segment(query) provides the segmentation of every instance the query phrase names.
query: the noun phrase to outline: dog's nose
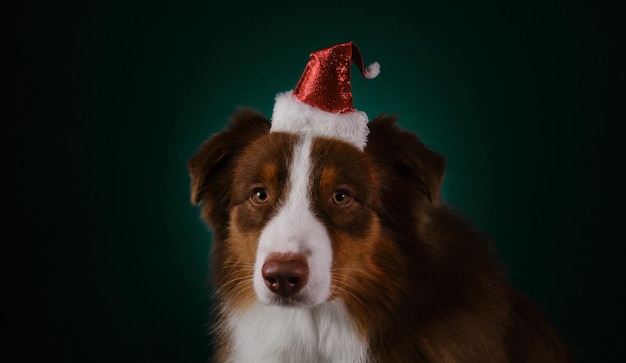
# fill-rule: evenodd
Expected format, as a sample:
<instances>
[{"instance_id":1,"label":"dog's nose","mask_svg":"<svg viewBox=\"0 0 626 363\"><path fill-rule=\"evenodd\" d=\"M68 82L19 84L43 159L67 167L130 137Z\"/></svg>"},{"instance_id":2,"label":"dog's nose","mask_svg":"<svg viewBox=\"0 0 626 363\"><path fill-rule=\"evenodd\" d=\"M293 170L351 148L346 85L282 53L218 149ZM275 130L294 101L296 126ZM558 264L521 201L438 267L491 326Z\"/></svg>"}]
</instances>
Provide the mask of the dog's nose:
<instances>
[{"instance_id":1,"label":"dog's nose","mask_svg":"<svg viewBox=\"0 0 626 363\"><path fill-rule=\"evenodd\" d=\"M261 269L262 276L266 285L272 292L282 296L287 297L297 293L307 283L309 270L304 256L300 254L270 254Z\"/></svg>"}]
</instances>

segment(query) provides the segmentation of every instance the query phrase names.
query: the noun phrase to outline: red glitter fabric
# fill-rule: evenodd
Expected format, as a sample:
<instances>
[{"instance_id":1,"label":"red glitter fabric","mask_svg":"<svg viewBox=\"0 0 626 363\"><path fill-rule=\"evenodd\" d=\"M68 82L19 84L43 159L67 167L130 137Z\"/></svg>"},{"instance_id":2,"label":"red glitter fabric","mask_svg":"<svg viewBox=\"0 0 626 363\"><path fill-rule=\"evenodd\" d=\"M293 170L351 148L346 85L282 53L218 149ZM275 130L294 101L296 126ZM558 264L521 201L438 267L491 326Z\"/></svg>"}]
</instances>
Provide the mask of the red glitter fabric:
<instances>
[{"instance_id":1,"label":"red glitter fabric","mask_svg":"<svg viewBox=\"0 0 626 363\"><path fill-rule=\"evenodd\" d=\"M355 111L353 103L350 79L351 62L358 66L363 76L366 76L362 58L359 50L353 42L348 42L317 51L310 54L310 60L293 92L294 96L303 102L314 107L333 113L343 114Z\"/></svg>"}]
</instances>

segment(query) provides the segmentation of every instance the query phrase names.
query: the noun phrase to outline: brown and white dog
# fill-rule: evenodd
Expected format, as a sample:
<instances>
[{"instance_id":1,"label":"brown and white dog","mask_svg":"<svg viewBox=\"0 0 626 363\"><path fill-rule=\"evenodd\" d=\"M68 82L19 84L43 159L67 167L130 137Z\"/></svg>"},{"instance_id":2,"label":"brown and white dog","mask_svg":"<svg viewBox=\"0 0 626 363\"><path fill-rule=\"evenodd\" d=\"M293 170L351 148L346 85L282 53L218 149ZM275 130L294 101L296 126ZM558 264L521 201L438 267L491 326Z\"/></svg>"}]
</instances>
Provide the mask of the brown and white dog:
<instances>
[{"instance_id":1,"label":"brown and white dog","mask_svg":"<svg viewBox=\"0 0 626 363\"><path fill-rule=\"evenodd\" d=\"M497 362L571 362L567 348L536 306L509 285L485 235L479 232L463 217L441 201L441 190L446 159L423 145L416 135L400 128L393 116L382 116L367 124L368 139L364 148L333 137L270 130L273 124L260 114L245 108L235 112L227 129L209 138L189 161L192 184L191 202L202 205L202 217L214 232L212 265L218 317L214 327L217 362L247 363L284 362L312 363Z\"/></svg>"}]
</instances>

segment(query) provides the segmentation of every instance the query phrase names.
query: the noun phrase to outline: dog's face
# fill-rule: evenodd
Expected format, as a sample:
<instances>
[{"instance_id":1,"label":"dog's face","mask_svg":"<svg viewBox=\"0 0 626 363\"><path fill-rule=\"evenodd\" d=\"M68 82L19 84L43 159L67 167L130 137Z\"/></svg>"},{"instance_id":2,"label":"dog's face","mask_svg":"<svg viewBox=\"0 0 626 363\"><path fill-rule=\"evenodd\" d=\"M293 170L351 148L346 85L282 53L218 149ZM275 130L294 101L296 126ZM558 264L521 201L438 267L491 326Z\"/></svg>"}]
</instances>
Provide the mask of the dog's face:
<instances>
[{"instance_id":1,"label":"dog's face","mask_svg":"<svg viewBox=\"0 0 626 363\"><path fill-rule=\"evenodd\" d=\"M373 131L365 152L343 141L269 131L269 122L249 111L242 111L235 116L230 129L209 139L189 163L192 180L192 202L203 204L203 217L215 232L214 256L215 282L219 292L233 304L242 307L257 301L266 304L297 306L313 306L336 298L359 300L354 288L372 276L364 276L364 267L377 258L377 249L394 248L390 239L382 233L384 222L401 216L394 216L395 210L409 203L439 203L439 186L443 173L443 159L425 149L415 138L411 145L417 145L432 154L429 159L407 157L407 153L397 150L397 140L390 140L384 129L377 133L384 137L378 139ZM404 191L403 180L419 179L423 189L413 187L413 191ZM424 177L425 168L441 168L438 175ZM383 200L391 195L399 200L392 202ZM387 121L389 130L399 130ZM411 206L405 213L410 213L416 206Z\"/></svg>"},{"instance_id":2,"label":"dog's face","mask_svg":"<svg viewBox=\"0 0 626 363\"><path fill-rule=\"evenodd\" d=\"M372 233L371 221L374 217L371 192L373 188L365 155L347 144L334 140L305 138L290 134L270 133L254 141L236 162L230 213L230 241L246 241L236 245L238 256L255 250L253 283L257 298L264 303L316 305L328 299L331 292L331 271L333 267L340 268L335 260L333 250L339 248L359 249L348 247L365 239Z\"/></svg>"}]
</instances>

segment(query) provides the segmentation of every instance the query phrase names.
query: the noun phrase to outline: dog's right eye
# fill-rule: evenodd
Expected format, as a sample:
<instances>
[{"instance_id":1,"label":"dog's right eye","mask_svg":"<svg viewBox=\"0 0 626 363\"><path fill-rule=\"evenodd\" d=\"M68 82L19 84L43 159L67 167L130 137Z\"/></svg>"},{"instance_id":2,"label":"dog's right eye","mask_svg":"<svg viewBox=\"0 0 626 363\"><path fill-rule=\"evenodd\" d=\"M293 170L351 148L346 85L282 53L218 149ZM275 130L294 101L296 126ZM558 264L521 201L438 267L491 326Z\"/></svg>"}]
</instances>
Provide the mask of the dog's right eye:
<instances>
[{"instance_id":1,"label":"dog's right eye","mask_svg":"<svg viewBox=\"0 0 626 363\"><path fill-rule=\"evenodd\" d=\"M261 188L257 188L253 193L250 199L253 203L258 205L266 203L268 201L269 197L265 189Z\"/></svg>"}]
</instances>

